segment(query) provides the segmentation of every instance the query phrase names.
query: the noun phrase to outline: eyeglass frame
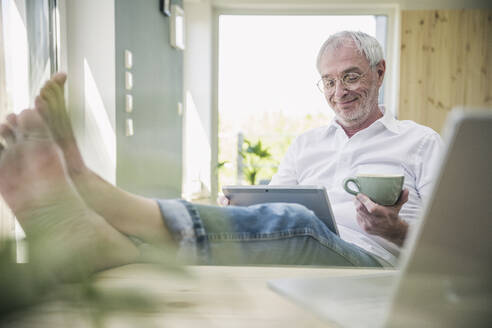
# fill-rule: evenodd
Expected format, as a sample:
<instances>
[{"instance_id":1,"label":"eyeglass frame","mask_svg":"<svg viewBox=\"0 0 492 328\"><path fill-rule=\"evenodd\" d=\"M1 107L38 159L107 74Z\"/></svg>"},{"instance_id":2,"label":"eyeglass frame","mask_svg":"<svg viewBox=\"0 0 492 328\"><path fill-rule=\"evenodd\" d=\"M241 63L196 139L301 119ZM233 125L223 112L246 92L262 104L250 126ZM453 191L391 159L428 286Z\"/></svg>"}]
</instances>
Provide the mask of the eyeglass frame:
<instances>
[{"instance_id":1,"label":"eyeglass frame","mask_svg":"<svg viewBox=\"0 0 492 328\"><path fill-rule=\"evenodd\" d=\"M343 74L341 78L339 77L333 78L335 79L330 79L330 81L334 81L335 83L331 90L335 90L336 85L336 81L340 81L344 87L350 89L352 85L354 85L360 81L371 69L370 67L368 70L361 74L357 72L347 72ZM322 77L316 84L317 87L321 93L325 94L328 90L325 86L324 79L326 79ZM359 75L356 81L355 81L351 83L344 82L344 77L348 75L349 74L357 74ZM321 82L321 87L320 85Z\"/></svg>"}]
</instances>

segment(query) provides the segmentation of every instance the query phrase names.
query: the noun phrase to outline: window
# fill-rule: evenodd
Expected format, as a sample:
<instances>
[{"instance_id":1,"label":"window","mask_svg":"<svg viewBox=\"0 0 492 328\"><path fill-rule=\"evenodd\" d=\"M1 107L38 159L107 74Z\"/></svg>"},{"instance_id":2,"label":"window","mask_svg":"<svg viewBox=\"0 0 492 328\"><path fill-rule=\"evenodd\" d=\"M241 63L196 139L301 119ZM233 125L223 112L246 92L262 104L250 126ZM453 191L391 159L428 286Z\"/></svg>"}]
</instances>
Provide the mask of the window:
<instances>
[{"instance_id":1,"label":"window","mask_svg":"<svg viewBox=\"0 0 492 328\"><path fill-rule=\"evenodd\" d=\"M218 80L218 116L219 120L218 137L218 191L225 184L267 183L276 170L287 149L294 137L307 130L327 123L332 117L332 112L323 96L316 87L319 75L316 69L316 59L319 48L329 35L341 30L360 30L377 37L385 48L386 41L387 16L373 15L221 15L219 19ZM263 150L263 157L253 153L259 149L259 141ZM384 88L380 93L380 102L383 102Z\"/></svg>"},{"instance_id":2,"label":"window","mask_svg":"<svg viewBox=\"0 0 492 328\"><path fill-rule=\"evenodd\" d=\"M23 109L32 106L35 96L38 92L41 85L53 73L57 71L59 58L58 47L58 9L56 0L28 1L19 1L7 0L2 2L2 21L3 41L2 50L4 58L4 77L8 102L7 111L19 112Z\"/></svg>"},{"instance_id":3,"label":"window","mask_svg":"<svg viewBox=\"0 0 492 328\"><path fill-rule=\"evenodd\" d=\"M52 74L58 70L59 56L59 32L58 7L57 0L2 0L0 11L1 34L0 39L0 92L0 119L4 119L5 115L10 112L18 113L24 109L32 106L36 95L42 85ZM14 220L4 204L0 204L0 236L11 235L14 228ZM16 230L16 236L22 236L23 234L18 224Z\"/></svg>"}]
</instances>

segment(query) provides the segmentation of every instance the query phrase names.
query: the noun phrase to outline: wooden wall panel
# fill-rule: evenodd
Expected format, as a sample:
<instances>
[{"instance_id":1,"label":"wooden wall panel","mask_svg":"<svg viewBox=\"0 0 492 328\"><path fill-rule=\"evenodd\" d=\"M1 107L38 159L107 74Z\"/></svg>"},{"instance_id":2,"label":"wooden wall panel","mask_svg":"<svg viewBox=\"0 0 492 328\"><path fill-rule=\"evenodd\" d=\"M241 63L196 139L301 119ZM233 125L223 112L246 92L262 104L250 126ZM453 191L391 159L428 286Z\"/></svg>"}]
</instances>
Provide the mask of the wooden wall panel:
<instances>
[{"instance_id":1,"label":"wooden wall panel","mask_svg":"<svg viewBox=\"0 0 492 328\"><path fill-rule=\"evenodd\" d=\"M463 105L465 106L492 110L492 10L443 10L429 11L402 11L400 74L400 92L399 119L410 119L433 128L440 132L449 111L455 106Z\"/></svg>"}]
</instances>

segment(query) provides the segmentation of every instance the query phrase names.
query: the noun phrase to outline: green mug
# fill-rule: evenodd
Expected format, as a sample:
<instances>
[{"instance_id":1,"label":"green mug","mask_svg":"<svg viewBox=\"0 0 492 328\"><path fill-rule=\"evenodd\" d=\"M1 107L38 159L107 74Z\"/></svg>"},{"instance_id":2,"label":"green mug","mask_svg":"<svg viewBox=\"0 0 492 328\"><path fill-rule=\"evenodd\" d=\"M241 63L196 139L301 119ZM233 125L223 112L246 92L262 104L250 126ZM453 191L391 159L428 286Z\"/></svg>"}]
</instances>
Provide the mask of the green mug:
<instances>
[{"instance_id":1,"label":"green mug","mask_svg":"<svg viewBox=\"0 0 492 328\"><path fill-rule=\"evenodd\" d=\"M362 193L369 197L373 201L381 205L388 206L394 205L397 201L401 193L403 187L404 177L403 175L386 175L364 174L359 174L355 177L348 177L343 182L344 189L349 193L355 195ZM354 183L358 190L354 190L349 187L350 183Z\"/></svg>"}]
</instances>

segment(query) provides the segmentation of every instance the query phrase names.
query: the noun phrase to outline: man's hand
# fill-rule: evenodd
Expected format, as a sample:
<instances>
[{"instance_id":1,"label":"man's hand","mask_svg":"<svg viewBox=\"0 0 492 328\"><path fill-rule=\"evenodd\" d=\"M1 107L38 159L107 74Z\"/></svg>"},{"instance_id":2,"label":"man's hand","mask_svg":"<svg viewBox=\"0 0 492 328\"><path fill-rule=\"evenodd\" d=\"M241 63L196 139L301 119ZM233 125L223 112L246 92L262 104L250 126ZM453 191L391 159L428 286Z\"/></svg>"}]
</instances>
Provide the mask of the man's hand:
<instances>
[{"instance_id":1,"label":"man's hand","mask_svg":"<svg viewBox=\"0 0 492 328\"><path fill-rule=\"evenodd\" d=\"M408 202L409 190L404 188L396 204L392 206L383 206L373 202L366 195L359 193L356 197L354 202L356 207L358 224L362 227L365 232L382 237L394 243L399 246L402 246L406 236L409 225L398 216L400 210L404 203Z\"/></svg>"},{"instance_id":2,"label":"man's hand","mask_svg":"<svg viewBox=\"0 0 492 328\"><path fill-rule=\"evenodd\" d=\"M226 206L230 205L230 201L225 195L221 194L220 193L217 199L217 204L220 206Z\"/></svg>"}]
</instances>

